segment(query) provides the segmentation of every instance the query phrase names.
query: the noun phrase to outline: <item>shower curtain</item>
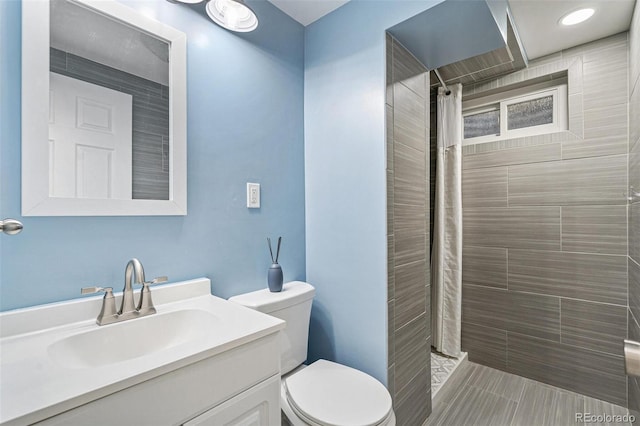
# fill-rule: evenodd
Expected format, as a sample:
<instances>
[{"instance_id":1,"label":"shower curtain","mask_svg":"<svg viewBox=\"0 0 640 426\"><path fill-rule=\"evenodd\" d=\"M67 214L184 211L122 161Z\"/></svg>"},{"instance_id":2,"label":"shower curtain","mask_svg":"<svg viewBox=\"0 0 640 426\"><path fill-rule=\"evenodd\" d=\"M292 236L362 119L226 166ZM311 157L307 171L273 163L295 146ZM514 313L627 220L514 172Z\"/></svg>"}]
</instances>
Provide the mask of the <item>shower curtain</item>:
<instances>
[{"instance_id":1,"label":"shower curtain","mask_svg":"<svg viewBox=\"0 0 640 426\"><path fill-rule=\"evenodd\" d=\"M451 94L446 95L444 88L440 87L437 99L438 114L437 134L436 185L434 208L434 230L431 265L432 281L432 323L433 345L436 350L446 355L457 357L461 354L462 233L461 155L462 129L461 102L462 88L460 84L449 87Z\"/></svg>"}]
</instances>

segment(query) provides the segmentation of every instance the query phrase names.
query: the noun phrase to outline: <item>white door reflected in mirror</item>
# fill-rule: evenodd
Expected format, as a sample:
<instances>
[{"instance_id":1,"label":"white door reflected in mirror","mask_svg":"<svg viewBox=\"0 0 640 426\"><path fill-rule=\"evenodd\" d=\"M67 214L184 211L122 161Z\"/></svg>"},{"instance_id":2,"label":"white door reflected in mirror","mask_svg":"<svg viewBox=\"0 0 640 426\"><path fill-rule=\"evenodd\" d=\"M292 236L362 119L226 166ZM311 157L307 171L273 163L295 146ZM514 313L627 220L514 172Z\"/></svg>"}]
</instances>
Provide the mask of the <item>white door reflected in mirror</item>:
<instances>
[{"instance_id":1,"label":"white door reflected in mirror","mask_svg":"<svg viewBox=\"0 0 640 426\"><path fill-rule=\"evenodd\" d=\"M22 215L27 216L119 216L142 215L186 215L186 35L114 0L51 0L47 1L24 1L22 8Z\"/></svg>"},{"instance_id":2,"label":"white door reflected in mirror","mask_svg":"<svg viewBox=\"0 0 640 426\"><path fill-rule=\"evenodd\" d=\"M50 197L109 199L132 199L132 96L121 92L54 73L50 73L49 167Z\"/></svg>"}]
</instances>

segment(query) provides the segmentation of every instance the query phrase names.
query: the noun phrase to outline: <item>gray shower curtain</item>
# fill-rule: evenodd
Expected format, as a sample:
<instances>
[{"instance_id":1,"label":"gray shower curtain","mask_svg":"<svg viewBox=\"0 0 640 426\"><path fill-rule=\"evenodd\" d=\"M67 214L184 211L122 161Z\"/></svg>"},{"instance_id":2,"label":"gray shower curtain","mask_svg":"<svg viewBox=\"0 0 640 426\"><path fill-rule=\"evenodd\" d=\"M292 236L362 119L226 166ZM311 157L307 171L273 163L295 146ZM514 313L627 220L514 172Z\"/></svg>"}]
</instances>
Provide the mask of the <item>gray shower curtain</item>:
<instances>
[{"instance_id":1,"label":"gray shower curtain","mask_svg":"<svg viewBox=\"0 0 640 426\"><path fill-rule=\"evenodd\" d=\"M434 222L434 233L431 264L432 280L432 323L433 345L437 351L450 356L458 357L461 353L462 232L462 193L461 189L462 129L462 86L458 84L450 87L451 93L447 96L442 86L439 90L437 102L438 111L437 138L436 183Z\"/></svg>"}]
</instances>

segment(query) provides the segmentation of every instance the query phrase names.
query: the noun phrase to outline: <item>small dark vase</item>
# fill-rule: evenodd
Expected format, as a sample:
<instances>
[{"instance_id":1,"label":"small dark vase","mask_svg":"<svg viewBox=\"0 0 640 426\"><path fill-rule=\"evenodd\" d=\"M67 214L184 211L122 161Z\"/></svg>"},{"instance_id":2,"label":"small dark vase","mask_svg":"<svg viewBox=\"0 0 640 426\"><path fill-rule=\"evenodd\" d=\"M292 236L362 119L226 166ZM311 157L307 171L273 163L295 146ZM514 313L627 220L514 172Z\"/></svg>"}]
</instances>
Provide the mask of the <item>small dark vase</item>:
<instances>
[{"instance_id":1,"label":"small dark vase","mask_svg":"<svg viewBox=\"0 0 640 426\"><path fill-rule=\"evenodd\" d=\"M282 290L283 282L283 274L281 266L277 263L273 263L270 267L268 271L268 287L271 292L279 292Z\"/></svg>"}]
</instances>

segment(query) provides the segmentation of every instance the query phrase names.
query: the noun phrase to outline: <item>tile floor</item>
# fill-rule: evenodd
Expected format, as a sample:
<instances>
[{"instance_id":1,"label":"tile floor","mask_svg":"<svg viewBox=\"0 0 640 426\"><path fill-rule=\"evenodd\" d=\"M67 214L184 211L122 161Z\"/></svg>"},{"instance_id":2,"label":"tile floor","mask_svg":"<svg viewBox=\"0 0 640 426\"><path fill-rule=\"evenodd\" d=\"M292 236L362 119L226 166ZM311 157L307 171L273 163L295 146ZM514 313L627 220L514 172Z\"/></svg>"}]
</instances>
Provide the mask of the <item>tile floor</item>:
<instances>
[{"instance_id":1,"label":"tile floor","mask_svg":"<svg viewBox=\"0 0 640 426\"><path fill-rule=\"evenodd\" d=\"M628 413L625 408L518 376L469 362L459 366L458 371L440 391L437 404L424 426L461 426L466 425L483 426L526 426L609 425L631 425L627 422L581 422L576 420L576 413L588 413L595 416L605 415L612 416L622 416ZM640 425L640 418L633 425Z\"/></svg>"}]
</instances>

